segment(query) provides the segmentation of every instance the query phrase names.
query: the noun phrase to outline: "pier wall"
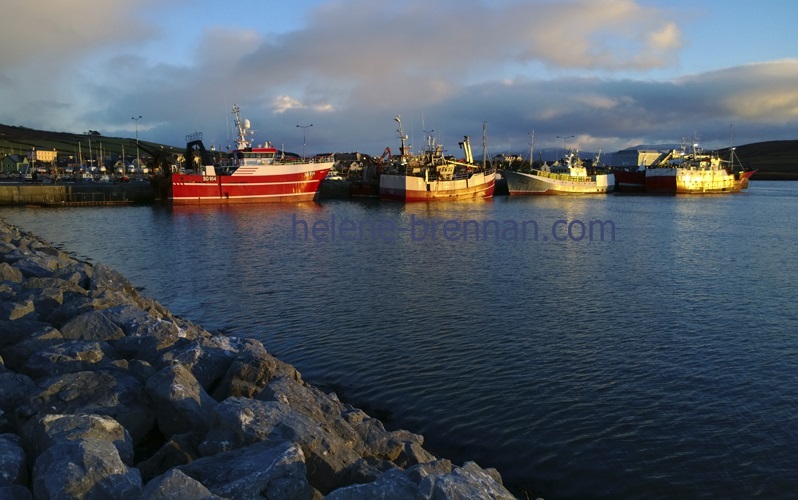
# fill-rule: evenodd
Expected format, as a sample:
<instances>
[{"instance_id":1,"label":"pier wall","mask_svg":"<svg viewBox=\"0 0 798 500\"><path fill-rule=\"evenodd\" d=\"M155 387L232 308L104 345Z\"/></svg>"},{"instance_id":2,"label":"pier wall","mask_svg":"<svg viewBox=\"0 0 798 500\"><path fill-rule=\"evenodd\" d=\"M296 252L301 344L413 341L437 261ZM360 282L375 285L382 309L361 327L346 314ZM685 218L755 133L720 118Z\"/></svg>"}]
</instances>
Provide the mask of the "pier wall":
<instances>
[{"instance_id":1,"label":"pier wall","mask_svg":"<svg viewBox=\"0 0 798 500\"><path fill-rule=\"evenodd\" d=\"M513 499L495 469L483 469L472 461L458 466L423 449L423 437L404 430L387 431L380 421L303 381L296 368L270 355L260 341L212 333L173 314L156 302L140 295L126 278L101 262L94 265L74 259L67 252L0 220L0 498L281 498L301 500L372 498L460 499L469 498ZM37 193L36 186L15 193Z\"/></svg>"},{"instance_id":2,"label":"pier wall","mask_svg":"<svg viewBox=\"0 0 798 500\"><path fill-rule=\"evenodd\" d=\"M4 206L25 205L88 204L149 203L154 202L155 197L153 188L149 182L133 182L129 183L109 184L97 183L74 184L0 183L0 205Z\"/></svg>"}]
</instances>

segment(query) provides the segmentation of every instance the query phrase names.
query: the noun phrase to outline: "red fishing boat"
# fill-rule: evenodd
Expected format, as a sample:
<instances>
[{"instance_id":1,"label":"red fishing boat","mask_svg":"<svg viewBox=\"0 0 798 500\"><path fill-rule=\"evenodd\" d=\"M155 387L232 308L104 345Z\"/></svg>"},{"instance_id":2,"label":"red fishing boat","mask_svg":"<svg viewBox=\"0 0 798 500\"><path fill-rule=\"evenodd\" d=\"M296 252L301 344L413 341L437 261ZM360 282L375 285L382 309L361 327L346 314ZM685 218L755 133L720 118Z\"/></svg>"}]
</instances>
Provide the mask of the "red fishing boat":
<instances>
[{"instance_id":1,"label":"red fishing boat","mask_svg":"<svg viewBox=\"0 0 798 500\"><path fill-rule=\"evenodd\" d=\"M302 159L287 159L268 143L254 148L248 136L252 134L249 120L241 120L238 106L234 104L233 111L237 132L236 149L232 150L218 163L213 161L202 146L201 136L194 134L187 137L187 150L192 152L199 147L202 164L185 173L173 173L167 180L168 200L174 204L262 203L267 202L292 202L311 201L317 198L320 184L333 166L334 161L306 161Z\"/></svg>"}]
</instances>

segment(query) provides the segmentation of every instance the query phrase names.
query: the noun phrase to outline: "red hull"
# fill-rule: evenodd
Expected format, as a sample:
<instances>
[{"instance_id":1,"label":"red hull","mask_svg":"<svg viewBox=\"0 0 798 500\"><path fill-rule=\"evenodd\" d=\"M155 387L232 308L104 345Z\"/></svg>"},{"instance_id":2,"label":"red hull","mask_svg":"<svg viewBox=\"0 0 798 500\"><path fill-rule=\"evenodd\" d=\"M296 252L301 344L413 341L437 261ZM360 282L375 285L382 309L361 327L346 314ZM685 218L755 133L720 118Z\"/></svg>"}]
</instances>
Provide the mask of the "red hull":
<instances>
[{"instance_id":1,"label":"red hull","mask_svg":"<svg viewBox=\"0 0 798 500\"><path fill-rule=\"evenodd\" d=\"M615 190L622 192L642 192L646 191L646 177L645 170L641 171L613 170L615 178Z\"/></svg>"},{"instance_id":2,"label":"red hull","mask_svg":"<svg viewBox=\"0 0 798 500\"><path fill-rule=\"evenodd\" d=\"M318 196L320 182L327 174L329 167L306 172L258 176L230 175L205 176L197 174L172 174L169 198L173 204L208 204L231 203L293 202L312 201Z\"/></svg>"}]
</instances>

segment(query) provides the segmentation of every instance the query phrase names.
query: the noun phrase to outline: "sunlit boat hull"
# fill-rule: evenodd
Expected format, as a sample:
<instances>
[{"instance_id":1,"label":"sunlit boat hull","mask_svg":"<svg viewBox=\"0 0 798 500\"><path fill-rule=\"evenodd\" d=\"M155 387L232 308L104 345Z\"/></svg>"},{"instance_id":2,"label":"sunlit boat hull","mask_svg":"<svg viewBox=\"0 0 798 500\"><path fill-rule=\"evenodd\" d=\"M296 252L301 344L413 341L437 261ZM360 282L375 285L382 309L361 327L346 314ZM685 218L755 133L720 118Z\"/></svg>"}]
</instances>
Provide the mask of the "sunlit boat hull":
<instances>
[{"instance_id":1,"label":"sunlit boat hull","mask_svg":"<svg viewBox=\"0 0 798 500\"><path fill-rule=\"evenodd\" d=\"M284 165L273 165L268 168L272 171L267 175L248 174L242 166L234 174L230 175L172 174L169 201L173 204L207 204L285 202L295 202L312 201L318 197L320 183L326 176L333 162Z\"/></svg>"},{"instance_id":2,"label":"sunlit boat hull","mask_svg":"<svg viewBox=\"0 0 798 500\"><path fill-rule=\"evenodd\" d=\"M732 193L747 189L750 178L756 171L739 172L731 173L724 169L710 169L706 170L683 168L651 168L646 170L645 185L647 193L662 194L693 194Z\"/></svg>"},{"instance_id":3,"label":"sunlit boat hull","mask_svg":"<svg viewBox=\"0 0 798 500\"><path fill-rule=\"evenodd\" d=\"M450 201L492 198L495 187L495 172L486 173L480 172L472 174L468 179L442 180L427 181L421 177L400 175L382 174L380 177L379 196L381 200L388 200L410 202L437 201Z\"/></svg>"},{"instance_id":4,"label":"sunlit boat hull","mask_svg":"<svg viewBox=\"0 0 798 500\"><path fill-rule=\"evenodd\" d=\"M566 195L589 194L603 194L613 191L615 186L614 174L600 174L578 179L565 174L541 175L537 174L511 171L504 171L503 175L507 181L508 190L510 195Z\"/></svg>"}]
</instances>

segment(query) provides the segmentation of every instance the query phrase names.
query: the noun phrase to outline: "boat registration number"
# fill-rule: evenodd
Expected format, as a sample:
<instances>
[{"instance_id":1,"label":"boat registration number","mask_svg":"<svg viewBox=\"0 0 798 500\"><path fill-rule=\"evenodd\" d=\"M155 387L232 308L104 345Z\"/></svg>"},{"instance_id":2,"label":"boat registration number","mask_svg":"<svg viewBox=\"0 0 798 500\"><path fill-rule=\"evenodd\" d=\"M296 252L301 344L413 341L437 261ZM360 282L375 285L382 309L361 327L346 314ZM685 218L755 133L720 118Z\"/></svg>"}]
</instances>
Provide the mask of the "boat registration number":
<instances>
[{"instance_id":1,"label":"boat registration number","mask_svg":"<svg viewBox=\"0 0 798 500\"><path fill-rule=\"evenodd\" d=\"M216 176L203 176L203 181L206 182L215 182L216 180Z\"/></svg>"}]
</instances>

